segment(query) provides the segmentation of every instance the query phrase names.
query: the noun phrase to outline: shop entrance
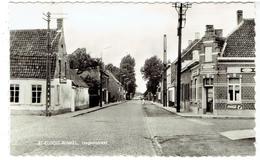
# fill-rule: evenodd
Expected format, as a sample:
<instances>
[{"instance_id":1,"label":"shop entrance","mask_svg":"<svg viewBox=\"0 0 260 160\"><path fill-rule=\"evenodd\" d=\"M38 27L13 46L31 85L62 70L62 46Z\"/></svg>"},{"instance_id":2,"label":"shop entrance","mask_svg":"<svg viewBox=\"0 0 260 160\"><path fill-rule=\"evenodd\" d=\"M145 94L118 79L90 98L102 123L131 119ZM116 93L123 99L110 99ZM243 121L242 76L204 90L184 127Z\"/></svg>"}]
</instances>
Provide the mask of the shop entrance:
<instances>
[{"instance_id":1,"label":"shop entrance","mask_svg":"<svg viewBox=\"0 0 260 160\"><path fill-rule=\"evenodd\" d=\"M206 87L206 112L214 113L213 112L213 87Z\"/></svg>"}]
</instances>

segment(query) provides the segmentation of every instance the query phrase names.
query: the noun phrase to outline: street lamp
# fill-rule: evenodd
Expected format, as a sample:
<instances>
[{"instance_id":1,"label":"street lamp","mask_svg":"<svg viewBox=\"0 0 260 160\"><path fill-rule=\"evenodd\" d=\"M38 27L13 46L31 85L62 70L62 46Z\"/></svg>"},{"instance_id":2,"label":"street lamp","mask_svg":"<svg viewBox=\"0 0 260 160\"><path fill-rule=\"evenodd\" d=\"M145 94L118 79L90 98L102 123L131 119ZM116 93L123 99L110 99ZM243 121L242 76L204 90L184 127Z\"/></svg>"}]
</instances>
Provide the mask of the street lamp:
<instances>
[{"instance_id":1,"label":"street lamp","mask_svg":"<svg viewBox=\"0 0 260 160\"><path fill-rule=\"evenodd\" d=\"M102 61L103 55L103 51L112 47L109 45L105 47L101 50L100 55L101 58L99 59L101 60L99 69L100 75L100 107L102 107L103 95L103 94L102 87L103 89L102 83L103 75L102 77L103 71L103 66Z\"/></svg>"}]
</instances>

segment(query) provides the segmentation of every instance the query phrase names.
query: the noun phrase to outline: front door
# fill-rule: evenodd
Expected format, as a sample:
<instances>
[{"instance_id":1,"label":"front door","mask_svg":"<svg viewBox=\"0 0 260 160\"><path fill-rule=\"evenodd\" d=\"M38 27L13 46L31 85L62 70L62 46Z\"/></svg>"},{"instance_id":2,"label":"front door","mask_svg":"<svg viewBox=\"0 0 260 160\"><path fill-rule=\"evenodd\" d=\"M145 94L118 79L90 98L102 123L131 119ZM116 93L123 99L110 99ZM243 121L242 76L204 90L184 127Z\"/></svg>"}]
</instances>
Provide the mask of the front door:
<instances>
[{"instance_id":1,"label":"front door","mask_svg":"<svg viewBox=\"0 0 260 160\"><path fill-rule=\"evenodd\" d=\"M212 114L213 110L213 87L207 87L206 90L206 112L211 112Z\"/></svg>"}]
</instances>

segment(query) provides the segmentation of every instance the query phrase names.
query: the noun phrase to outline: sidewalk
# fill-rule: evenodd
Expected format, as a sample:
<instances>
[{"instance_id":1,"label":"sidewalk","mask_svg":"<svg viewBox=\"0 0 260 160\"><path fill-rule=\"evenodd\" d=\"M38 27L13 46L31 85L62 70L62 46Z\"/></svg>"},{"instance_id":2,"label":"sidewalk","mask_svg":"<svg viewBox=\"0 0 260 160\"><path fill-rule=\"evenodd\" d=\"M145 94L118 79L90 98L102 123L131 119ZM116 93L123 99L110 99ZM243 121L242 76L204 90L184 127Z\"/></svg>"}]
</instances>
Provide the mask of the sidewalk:
<instances>
[{"instance_id":1,"label":"sidewalk","mask_svg":"<svg viewBox=\"0 0 260 160\"><path fill-rule=\"evenodd\" d=\"M151 102L151 104L153 104L161 108L178 115L183 117L192 118L204 118L221 119L255 119L255 117L253 116L243 116L237 115L239 116L235 115L222 115L206 114L198 114L190 112L184 112L180 113L176 112L176 108L170 107L163 107L163 105L157 102Z\"/></svg>"},{"instance_id":2,"label":"sidewalk","mask_svg":"<svg viewBox=\"0 0 260 160\"><path fill-rule=\"evenodd\" d=\"M111 103L103 105L102 107L98 106L93 107L77 111L73 112L66 113L53 116L53 117L62 118L67 118L74 117L89 113L103 109L113 106L127 102L125 101L121 101L119 102Z\"/></svg>"}]
</instances>

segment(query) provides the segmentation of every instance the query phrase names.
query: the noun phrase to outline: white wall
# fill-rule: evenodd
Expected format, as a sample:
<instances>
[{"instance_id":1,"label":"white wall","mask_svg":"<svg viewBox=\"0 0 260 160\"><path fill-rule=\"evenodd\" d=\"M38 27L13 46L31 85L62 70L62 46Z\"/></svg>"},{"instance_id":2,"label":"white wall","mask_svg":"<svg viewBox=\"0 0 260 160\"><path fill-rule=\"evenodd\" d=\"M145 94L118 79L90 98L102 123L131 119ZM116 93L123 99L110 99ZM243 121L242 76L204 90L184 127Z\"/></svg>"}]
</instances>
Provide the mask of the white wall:
<instances>
[{"instance_id":1,"label":"white wall","mask_svg":"<svg viewBox=\"0 0 260 160\"><path fill-rule=\"evenodd\" d=\"M88 88L84 88L80 87L82 88L76 88L74 89L75 93L75 106L85 106L83 105L89 106L89 97Z\"/></svg>"},{"instance_id":2,"label":"white wall","mask_svg":"<svg viewBox=\"0 0 260 160\"><path fill-rule=\"evenodd\" d=\"M42 79L11 79L9 84L19 84L19 103L10 103L10 105L11 109L18 110L45 110L46 98L46 80ZM50 110L55 110L75 107L74 102L74 98L72 90L72 84L71 80L67 80L67 84L61 84L59 83L59 79L55 79L51 81L51 105ZM42 85L41 103L37 104L33 104L32 101L32 90L31 86L34 85ZM60 92L57 91L60 90Z\"/></svg>"}]
</instances>

